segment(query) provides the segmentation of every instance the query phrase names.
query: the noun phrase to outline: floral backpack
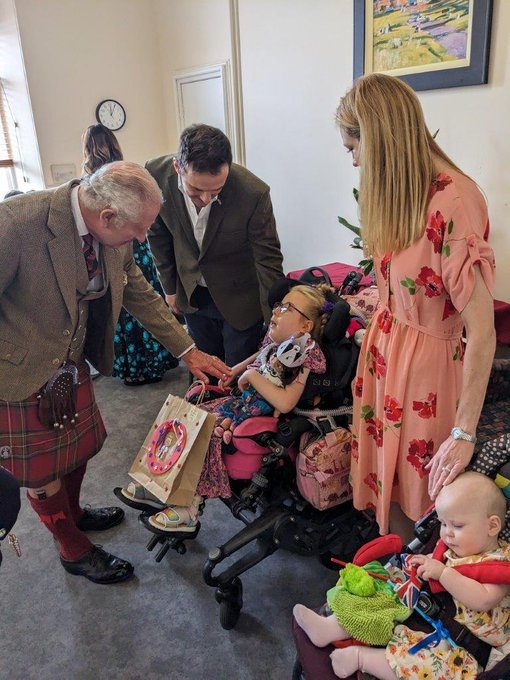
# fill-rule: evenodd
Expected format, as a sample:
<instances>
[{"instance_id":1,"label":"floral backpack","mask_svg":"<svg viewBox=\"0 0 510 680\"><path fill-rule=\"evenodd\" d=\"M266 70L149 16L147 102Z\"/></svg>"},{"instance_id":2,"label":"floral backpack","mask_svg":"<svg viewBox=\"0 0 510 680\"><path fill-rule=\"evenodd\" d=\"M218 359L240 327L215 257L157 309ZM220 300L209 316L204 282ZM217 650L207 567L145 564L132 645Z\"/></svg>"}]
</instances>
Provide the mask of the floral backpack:
<instances>
[{"instance_id":1,"label":"floral backpack","mask_svg":"<svg viewBox=\"0 0 510 680\"><path fill-rule=\"evenodd\" d=\"M348 429L336 426L329 417L318 417L315 423L316 427L314 431L304 433L301 437L298 456L296 461L298 489L305 500L317 509L322 510L338 505L352 498L352 491L349 482L352 434Z\"/></svg>"}]
</instances>

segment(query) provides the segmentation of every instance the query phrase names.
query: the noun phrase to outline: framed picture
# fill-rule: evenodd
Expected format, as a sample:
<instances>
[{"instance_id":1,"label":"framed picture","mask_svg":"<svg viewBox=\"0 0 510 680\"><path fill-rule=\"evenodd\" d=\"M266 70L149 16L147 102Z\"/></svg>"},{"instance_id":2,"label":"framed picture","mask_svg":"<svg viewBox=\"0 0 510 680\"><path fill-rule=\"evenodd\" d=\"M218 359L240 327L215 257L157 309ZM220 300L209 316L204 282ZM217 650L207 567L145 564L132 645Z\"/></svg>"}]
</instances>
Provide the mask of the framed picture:
<instances>
[{"instance_id":1,"label":"framed picture","mask_svg":"<svg viewBox=\"0 0 510 680\"><path fill-rule=\"evenodd\" d=\"M373 72L380 72L399 77L416 90L423 90L483 84L488 82L489 53L493 0L354 0L354 78Z\"/></svg>"}]
</instances>

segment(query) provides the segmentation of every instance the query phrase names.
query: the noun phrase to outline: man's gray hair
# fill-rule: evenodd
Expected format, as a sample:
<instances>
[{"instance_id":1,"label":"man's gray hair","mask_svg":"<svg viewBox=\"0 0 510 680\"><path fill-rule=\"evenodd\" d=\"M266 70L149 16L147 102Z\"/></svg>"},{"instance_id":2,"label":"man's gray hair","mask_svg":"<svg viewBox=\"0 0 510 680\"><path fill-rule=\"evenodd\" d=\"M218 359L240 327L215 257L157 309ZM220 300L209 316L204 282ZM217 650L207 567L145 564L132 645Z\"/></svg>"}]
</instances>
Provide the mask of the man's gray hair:
<instances>
[{"instance_id":1,"label":"man's gray hair","mask_svg":"<svg viewBox=\"0 0 510 680\"><path fill-rule=\"evenodd\" d=\"M155 180L146 169L136 163L125 161L116 161L104 165L89 176L84 177L81 182L84 203L91 210L99 211L108 208L114 210L117 215L116 223L135 222L140 218L145 206L149 204L162 204L163 200L161 191Z\"/></svg>"}]
</instances>

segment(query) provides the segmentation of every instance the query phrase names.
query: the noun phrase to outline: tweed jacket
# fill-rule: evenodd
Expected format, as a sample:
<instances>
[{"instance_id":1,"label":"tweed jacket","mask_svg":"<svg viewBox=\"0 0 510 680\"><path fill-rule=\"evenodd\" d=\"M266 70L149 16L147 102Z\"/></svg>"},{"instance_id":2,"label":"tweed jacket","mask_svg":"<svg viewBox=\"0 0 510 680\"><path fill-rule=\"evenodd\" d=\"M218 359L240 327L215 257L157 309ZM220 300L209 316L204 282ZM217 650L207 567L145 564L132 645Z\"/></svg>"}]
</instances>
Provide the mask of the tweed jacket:
<instances>
[{"instance_id":1,"label":"tweed jacket","mask_svg":"<svg viewBox=\"0 0 510 680\"><path fill-rule=\"evenodd\" d=\"M268 186L245 168L233 163L218 200L212 204L201 250L196 241L184 198L178 186L178 175L173 167L171 155L150 160L146 166L161 188L165 201L158 217L149 232L150 245L165 293L177 295L177 307L187 315L197 310L190 303L192 294L203 274L212 297L224 319L237 330L245 330L262 318L269 319L268 292L274 281L283 276L282 258Z\"/></svg>"},{"instance_id":2,"label":"tweed jacket","mask_svg":"<svg viewBox=\"0 0 510 680\"><path fill-rule=\"evenodd\" d=\"M77 289L84 278L86 291L87 276L81 241L73 219L70 200L71 189L80 182L74 180L56 189L29 193L0 203L0 399L8 401L22 401L42 387L66 358L74 330L79 322ZM111 374L114 356L113 343L114 330L122 305L166 347L175 355L181 354L193 343L160 297L145 279L133 259L132 248L131 244L117 248L102 246L103 264L108 285L105 295L90 302L84 354L100 372L107 375Z\"/></svg>"}]
</instances>

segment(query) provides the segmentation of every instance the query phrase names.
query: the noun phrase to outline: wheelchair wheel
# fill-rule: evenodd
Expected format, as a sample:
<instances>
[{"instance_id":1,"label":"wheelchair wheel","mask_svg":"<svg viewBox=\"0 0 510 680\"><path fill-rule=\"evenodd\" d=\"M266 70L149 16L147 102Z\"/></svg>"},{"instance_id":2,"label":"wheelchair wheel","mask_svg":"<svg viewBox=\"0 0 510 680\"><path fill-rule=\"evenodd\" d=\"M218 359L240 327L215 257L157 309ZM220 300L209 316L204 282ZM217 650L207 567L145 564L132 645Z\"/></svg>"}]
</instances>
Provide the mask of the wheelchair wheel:
<instances>
[{"instance_id":1,"label":"wheelchair wheel","mask_svg":"<svg viewBox=\"0 0 510 680\"><path fill-rule=\"evenodd\" d=\"M220 611L219 615L221 627L226 630L230 630L235 627L238 621L240 615L240 611L239 607L232 603L228 601L223 601L220 605Z\"/></svg>"},{"instance_id":2,"label":"wheelchair wheel","mask_svg":"<svg viewBox=\"0 0 510 680\"><path fill-rule=\"evenodd\" d=\"M216 598L220 605L220 610L219 614L220 624L224 630L229 630L235 627L238 621L243 605L243 600L242 596L243 592L242 583L240 579L236 577L233 580L228 590L216 591Z\"/></svg>"},{"instance_id":3,"label":"wheelchair wheel","mask_svg":"<svg viewBox=\"0 0 510 680\"><path fill-rule=\"evenodd\" d=\"M341 539L333 545L327 547L325 551L318 555L319 561L326 567L334 571L339 571L339 566L331 561L331 557L338 557L345 561L350 561L354 556L358 549L374 538L379 537L378 526L374 520L361 513L356 512L355 516L348 519L349 525Z\"/></svg>"}]
</instances>

